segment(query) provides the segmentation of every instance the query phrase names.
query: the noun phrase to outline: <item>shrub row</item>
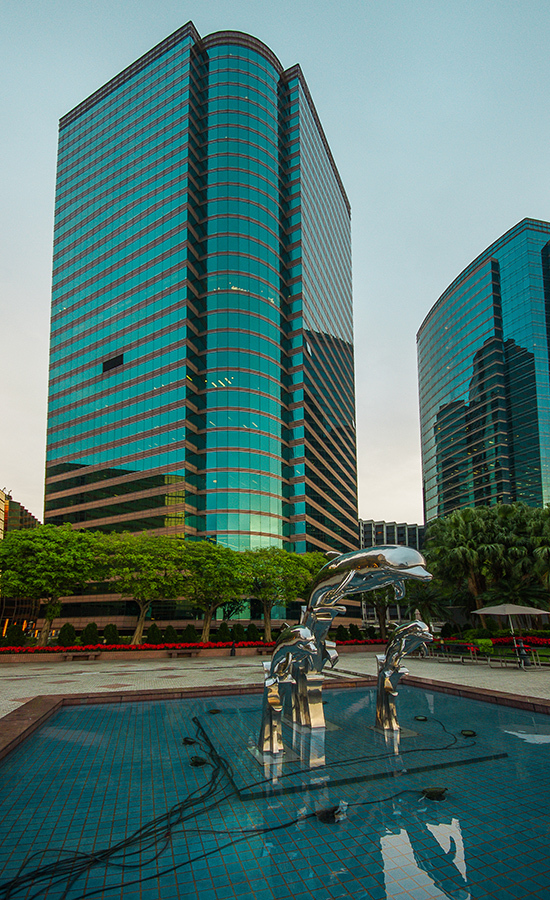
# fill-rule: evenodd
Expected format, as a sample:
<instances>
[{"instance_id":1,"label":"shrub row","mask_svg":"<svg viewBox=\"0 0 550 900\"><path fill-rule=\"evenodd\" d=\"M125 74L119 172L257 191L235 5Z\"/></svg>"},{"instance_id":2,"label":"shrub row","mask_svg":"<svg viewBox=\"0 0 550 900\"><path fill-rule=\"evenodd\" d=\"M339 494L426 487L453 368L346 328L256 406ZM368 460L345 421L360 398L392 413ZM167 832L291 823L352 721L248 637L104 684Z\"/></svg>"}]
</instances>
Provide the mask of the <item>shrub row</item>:
<instances>
[{"instance_id":1,"label":"shrub row","mask_svg":"<svg viewBox=\"0 0 550 900\"><path fill-rule=\"evenodd\" d=\"M152 645L186 643L199 643L199 634L194 624L190 623L179 634L172 625L167 626L163 633L156 623L152 623L147 630L143 640L144 645ZM252 622L246 627L237 621L230 627L226 621L222 621L218 627L211 635L211 644L235 643L260 641L262 636L257 626ZM107 624L103 631L103 644L96 622L89 622L78 637L78 643L82 646L123 646L130 641L121 637L115 624ZM334 635L336 642L363 641L375 638L376 631L370 628L363 633L356 624L352 623L348 628L340 624ZM11 625L7 630L5 638L2 642L4 647L24 647L29 643L20 625ZM62 648L71 648L77 646L77 633L72 623L65 623L61 628L56 638L56 644Z\"/></svg>"}]
</instances>

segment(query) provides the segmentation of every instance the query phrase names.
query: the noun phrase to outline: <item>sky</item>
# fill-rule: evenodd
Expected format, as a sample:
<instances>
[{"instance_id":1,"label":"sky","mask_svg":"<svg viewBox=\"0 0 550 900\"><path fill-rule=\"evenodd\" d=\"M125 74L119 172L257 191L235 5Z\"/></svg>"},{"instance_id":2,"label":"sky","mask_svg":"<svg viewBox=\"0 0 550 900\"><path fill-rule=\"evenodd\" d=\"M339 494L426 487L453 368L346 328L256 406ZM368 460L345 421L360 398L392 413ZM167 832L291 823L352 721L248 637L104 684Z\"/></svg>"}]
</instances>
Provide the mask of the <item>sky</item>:
<instances>
[{"instance_id":1,"label":"sky","mask_svg":"<svg viewBox=\"0 0 550 900\"><path fill-rule=\"evenodd\" d=\"M262 39L276 54L285 68L300 62L352 206L359 494L360 517L422 523L423 518L415 334L436 299L469 262L523 217L550 220L549 3L545 0L339 0L201 0L0 0L0 305L4 338L0 360L2 415L0 427L0 484L37 516L42 518L53 212L58 118L181 25L191 19L202 36L218 30L241 30Z\"/></svg>"}]
</instances>

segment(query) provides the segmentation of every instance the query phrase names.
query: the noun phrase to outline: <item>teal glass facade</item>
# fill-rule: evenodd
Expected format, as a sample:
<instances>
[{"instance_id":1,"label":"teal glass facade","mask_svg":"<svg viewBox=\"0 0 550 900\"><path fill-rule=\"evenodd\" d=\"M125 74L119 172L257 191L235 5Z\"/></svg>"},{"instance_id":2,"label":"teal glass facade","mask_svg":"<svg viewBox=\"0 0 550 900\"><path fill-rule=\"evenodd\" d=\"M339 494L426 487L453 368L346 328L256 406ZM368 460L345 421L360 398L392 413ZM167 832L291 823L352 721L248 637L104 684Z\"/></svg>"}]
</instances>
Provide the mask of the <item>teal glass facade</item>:
<instances>
[{"instance_id":1,"label":"teal glass facade","mask_svg":"<svg viewBox=\"0 0 550 900\"><path fill-rule=\"evenodd\" d=\"M45 521L106 530L150 530L212 539L237 549L272 545L300 551L333 548L345 551L357 547L356 475L349 204L299 66L285 71L269 48L244 33L221 32L201 38L189 22L65 116L60 122L53 279Z\"/></svg>"},{"instance_id":2,"label":"teal glass facade","mask_svg":"<svg viewBox=\"0 0 550 900\"><path fill-rule=\"evenodd\" d=\"M522 501L533 507L550 502L550 223L524 219L474 260L443 293L424 321L417 335L424 500L426 522L465 507Z\"/></svg>"}]
</instances>

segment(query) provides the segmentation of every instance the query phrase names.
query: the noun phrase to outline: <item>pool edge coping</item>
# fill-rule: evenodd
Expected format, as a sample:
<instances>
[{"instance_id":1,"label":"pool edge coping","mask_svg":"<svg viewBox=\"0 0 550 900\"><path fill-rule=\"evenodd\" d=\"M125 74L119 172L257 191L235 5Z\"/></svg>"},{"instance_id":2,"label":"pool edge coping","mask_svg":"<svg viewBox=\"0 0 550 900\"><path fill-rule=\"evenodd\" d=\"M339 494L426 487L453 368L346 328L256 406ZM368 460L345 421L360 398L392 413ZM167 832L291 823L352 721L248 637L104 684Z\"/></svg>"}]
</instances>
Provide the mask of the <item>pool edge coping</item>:
<instances>
[{"instance_id":1,"label":"pool edge coping","mask_svg":"<svg viewBox=\"0 0 550 900\"><path fill-rule=\"evenodd\" d=\"M49 695L39 695L1 718L2 732L0 736L0 760L13 751L63 706L88 705L106 703L110 704L164 700L190 699L198 697L233 696L263 693L263 684L249 685L219 685L173 689L150 689L113 692L98 692ZM505 692L408 675L403 677L401 684L427 689L475 700L522 709L543 714L550 715L550 700L532 697L521 697ZM376 684L375 676L365 676L360 678L336 679L325 684L324 690L371 687Z\"/></svg>"}]
</instances>

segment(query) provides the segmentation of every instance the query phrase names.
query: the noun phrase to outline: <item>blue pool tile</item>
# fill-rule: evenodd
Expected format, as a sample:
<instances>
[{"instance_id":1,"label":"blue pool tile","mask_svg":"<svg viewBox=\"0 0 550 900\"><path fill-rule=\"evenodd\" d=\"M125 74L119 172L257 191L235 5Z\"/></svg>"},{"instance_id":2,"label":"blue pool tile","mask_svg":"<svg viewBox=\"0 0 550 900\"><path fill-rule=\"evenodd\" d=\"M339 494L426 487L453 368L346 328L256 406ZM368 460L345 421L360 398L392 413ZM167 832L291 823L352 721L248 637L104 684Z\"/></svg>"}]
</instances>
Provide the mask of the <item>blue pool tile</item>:
<instances>
[{"instance_id":1,"label":"blue pool tile","mask_svg":"<svg viewBox=\"0 0 550 900\"><path fill-rule=\"evenodd\" d=\"M524 745L504 733L509 715L517 725L537 718L518 710L485 707L478 742L445 752L440 727L428 722L401 769L432 762L447 764L460 753L507 752L507 762L490 765L466 759L466 765L443 769L449 793L446 803L418 803L418 795L350 809L349 820L337 827L310 820L277 832L249 837L217 852L242 827L270 828L295 818L304 806L308 812L344 798L352 803L396 794L405 787L418 792L436 776L401 772L398 785L391 773L396 760L383 760L368 725L374 707L359 704L368 694L351 691L331 694L331 713L341 730L327 733L327 761L360 760L342 771L359 779L370 773L390 773L390 779L314 788L289 768L280 785L301 786L300 792L238 801L224 799L221 807L199 815L200 826L227 832L219 835L179 830L165 856L166 868L190 854L196 861L172 875L137 886L115 869L90 874L87 885L118 885L117 900L184 900L328 900L335 898L385 900L387 883L393 895L414 900L442 899L439 883L457 891L462 883L450 846L465 854L468 878L476 900L521 900L525 873L529 869L529 897L548 900L550 881L546 828L550 771L548 747ZM191 768L180 736L196 733L190 717L200 715L219 747L228 753L241 787L262 781L263 773L244 748L248 734L259 726L258 697L216 699L221 712L214 724L199 700L113 707L66 708L0 765L0 784L3 777L8 790L0 791L0 835L5 834L0 869L13 874L25 849L46 848L48 840L69 850L98 850L134 833L191 791L206 785L205 773ZM432 694L437 716L456 732L479 718L480 703L465 702L457 719L455 699ZM425 715L425 696L407 688L403 700L419 703ZM353 729L346 724L349 705L355 705ZM67 741L71 742L73 768L67 766ZM521 782L522 808L517 805L516 784ZM30 799L25 808L19 802L21 788ZM43 900L57 900L45 886ZM47 855L34 861L36 865L52 862ZM336 768L329 771L333 783L340 775ZM144 873L152 870L143 852ZM77 806L71 800L76 794L82 798Z\"/></svg>"}]
</instances>

